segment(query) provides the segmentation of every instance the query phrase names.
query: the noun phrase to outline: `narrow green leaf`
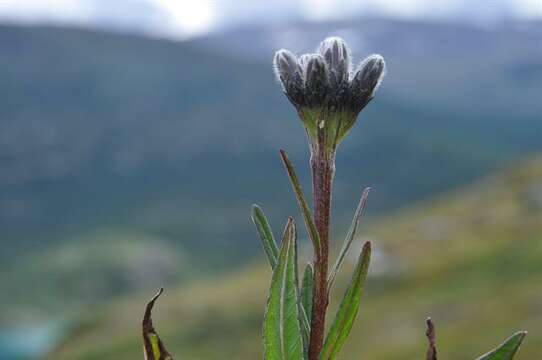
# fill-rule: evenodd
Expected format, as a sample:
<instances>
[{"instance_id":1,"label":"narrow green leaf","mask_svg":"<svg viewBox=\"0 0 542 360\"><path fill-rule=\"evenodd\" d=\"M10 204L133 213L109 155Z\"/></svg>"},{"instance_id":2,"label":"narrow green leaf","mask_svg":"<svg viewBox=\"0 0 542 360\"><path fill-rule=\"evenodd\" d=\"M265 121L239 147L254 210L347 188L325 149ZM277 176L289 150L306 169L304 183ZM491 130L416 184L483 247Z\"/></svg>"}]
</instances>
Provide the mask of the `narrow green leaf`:
<instances>
[{"instance_id":1,"label":"narrow green leaf","mask_svg":"<svg viewBox=\"0 0 542 360\"><path fill-rule=\"evenodd\" d=\"M495 349L481 356L476 360L512 360L514 356L518 350L523 340L528 333L524 331L516 333L510 337Z\"/></svg>"},{"instance_id":2,"label":"narrow green leaf","mask_svg":"<svg viewBox=\"0 0 542 360\"><path fill-rule=\"evenodd\" d=\"M305 268L302 281L301 294L301 302L306 314L307 318L311 319L312 317L313 295L314 291L314 269L312 263L308 263Z\"/></svg>"},{"instance_id":3,"label":"narrow green leaf","mask_svg":"<svg viewBox=\"0 0 542 360\"><path fill-rule=\"evenodd\" d=\"M268 299L263 328L264 344L265 360L302 360L304 356L303 342L301 328L301 316L298 289L297 266L296 231L293 219L289 218L284 232L277 265L273 272L272 281Z\"/></svg>"},{"instance_id":4,"label":"narrow green leaf","mask_svg":"<svg viewBox=\"0 0 542 360\"><path fill-rule=\"evenodd\" d=\"M288 158L284 150L280 149L280 154L285 167L287 171L299 206L307 229L309 237L313 244L316 253L319 254L320 252L320 241L317 229L314 222L311 212L304 197L302 189L292 164Z\"/></svg>"},{"instance_id":5,"label":"narrow green leaf","mask_svg":"<svg viewBox=\"0 0 542 360\"><path fill-rule=\"evenodd\" d=\"M310 320L312 316L313 297L314 287L314 269L312 263L309 262L305 268L302 280L301 289L301 301L304 336L304 340L306 345L308 346L310 338Z\"/></svg>"},{"instance_id":6,"label":"narrow green leaf","mask_svg":"<svg viewBox=\"0 0 542 360\"><path fill-rule=\"evenodd\" d=\"M337 355L342 347L348 336L352 327L358 311L362 292L366 281L370 261L371 249L371 242L365 242L349 286L347 289L333 323L326 338L323 349L321 353L321 360L327 360L336 359Z\"/></svg>"},{"instance_id":7,"label":"narrow green leaf","mask_svg":"<svg viewBox=\"0 0 542 360\"><path fill-rule=\"evenodd\" d=\"M272 269L276 267L279 251L273 233L265 215L259 206L253 204L252 208L252 212L251 216L261 240L262 245Z\"/></svg>"},{"instance_id":8,"label":"narrow green leaf","mask_svg":"<svg viewBox=\"0 0 542 360\"><path fill-rule=\"evenodd\" d=\"M351 245L355 237L360 219L363 214L364 210L366 206L368 196L370 191L370 187L366 187L363 192L359 203L354 215L353 219L346 237L340 252L336 261L328 277L328 291L330 291L332 287L338 272L339 271L343 261L346 256Z\"/></svg>"},{"instance_id":9,"label":"narrow green leaf","mask_svg":"<svg viewBox=\"0 0 542 360\"><path fill-rule=\"evenodd\" d=\"M310 322L303 307L300 304L300 309L301 325L302 335L304 354L308 356L308 349L310 341Z\"/></svg>"},{"instance_id":10,"label":"narrow green leaf","mask_svg":"<svg viewBox=\"0 0 542 360\"><path fill-rule=\"evenodd\" d=\"M162 287L159 292L150 300L146 307L142 325L143 331L144 354L146 360L173 360L173 357L169 354L155 330L152 321L152 309L157 298L164 292Z\"/></svg>"}]
</instances>

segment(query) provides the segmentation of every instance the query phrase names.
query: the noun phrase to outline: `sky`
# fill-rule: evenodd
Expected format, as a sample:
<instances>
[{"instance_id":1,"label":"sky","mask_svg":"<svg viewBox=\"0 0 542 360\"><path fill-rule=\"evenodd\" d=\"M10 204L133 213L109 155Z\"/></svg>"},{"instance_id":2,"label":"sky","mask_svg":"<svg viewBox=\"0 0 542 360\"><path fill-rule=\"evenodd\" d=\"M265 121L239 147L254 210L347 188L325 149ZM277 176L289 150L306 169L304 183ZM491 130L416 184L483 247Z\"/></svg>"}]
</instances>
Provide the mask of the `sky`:
<instances>
[{"instance_id":1,"label":"sky","mask_svg":"<svg viewBox=\"0 0 542 360\"><path fill-rule=\"evenodd\" d=\"M306 20L315 21L344 18L354 16L372 15L412 19L441 19L485 23L510 18L542 19L542 0L261 0L257 1L239 0L0 0L0 21L31 23L54 23L129 30L161 36L184 38L205 34L210 31L248 23L297 20Z\"/></svg>"}]
</instances>

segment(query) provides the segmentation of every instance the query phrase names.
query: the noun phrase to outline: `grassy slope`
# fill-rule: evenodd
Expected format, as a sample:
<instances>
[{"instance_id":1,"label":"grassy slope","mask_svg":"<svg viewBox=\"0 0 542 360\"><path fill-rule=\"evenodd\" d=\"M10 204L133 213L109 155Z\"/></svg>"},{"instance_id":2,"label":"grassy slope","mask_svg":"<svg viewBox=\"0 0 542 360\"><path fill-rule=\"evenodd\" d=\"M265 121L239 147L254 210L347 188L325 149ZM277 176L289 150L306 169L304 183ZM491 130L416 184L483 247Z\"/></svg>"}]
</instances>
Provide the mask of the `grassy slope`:
<instances>
[{"instance_id":1,"label":"grassy slope","mask_svg":"<svg viewBox=\"0 0 542 360\"><path fill-rule=\"evenodd\" d=\"M436 320L441 357L451 359L472 359L494 346L514 331L525 328L530 333L518 359L542 359L542 350L538 344L542 343L542 293L540 287L542 280L542 158L538 158L483 181L463 191L448 195L413 209L405 210L364 228L362 236L373 240L377 250L369 286L350 340L347 344L343 359L420 359L425 351L423 320L429 314ZM176 359L253 359L261 357L259 334L270 271L262 265L254 264L235 274L188 288L167 291L155 310L155 323ZM133 359L142 358L139 334L140 319L145 301L149 294L112 304L103 310L88 316L51 358L57 359ZM346 280L343 276L335 293L334 300L342 292Z\"/></svg>"}]
</instances>

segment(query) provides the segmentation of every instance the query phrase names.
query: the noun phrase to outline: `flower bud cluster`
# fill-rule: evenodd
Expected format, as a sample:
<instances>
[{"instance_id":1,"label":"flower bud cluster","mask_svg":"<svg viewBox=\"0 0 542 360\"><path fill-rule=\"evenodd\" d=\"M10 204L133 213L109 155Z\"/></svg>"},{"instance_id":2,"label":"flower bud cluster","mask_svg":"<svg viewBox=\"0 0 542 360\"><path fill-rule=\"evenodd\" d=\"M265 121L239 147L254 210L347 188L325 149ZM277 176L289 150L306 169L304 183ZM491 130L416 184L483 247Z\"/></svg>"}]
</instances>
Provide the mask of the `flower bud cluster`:
<instances>
[{"instance_id":1,"label":"flower bud cluster","mask_svg":"<svg viewBox=\"0 0 542 360\"><path fill-rule=\"evenodd\" d=\"M385 62L381 55L372 55L361 61L355 71L351 72L351 58L350 51L343 39L332 37L323 41L315 53L302 55L298 57L288 50L280 50L275 54L274 61L275 72L282 85L285 94L296 109L307 130L311 144L318 146L324 146L329 150L334 151L340 142L355 123L358 115L373 97L382 80L385 70Z\"/></svg>"}]
</instances>

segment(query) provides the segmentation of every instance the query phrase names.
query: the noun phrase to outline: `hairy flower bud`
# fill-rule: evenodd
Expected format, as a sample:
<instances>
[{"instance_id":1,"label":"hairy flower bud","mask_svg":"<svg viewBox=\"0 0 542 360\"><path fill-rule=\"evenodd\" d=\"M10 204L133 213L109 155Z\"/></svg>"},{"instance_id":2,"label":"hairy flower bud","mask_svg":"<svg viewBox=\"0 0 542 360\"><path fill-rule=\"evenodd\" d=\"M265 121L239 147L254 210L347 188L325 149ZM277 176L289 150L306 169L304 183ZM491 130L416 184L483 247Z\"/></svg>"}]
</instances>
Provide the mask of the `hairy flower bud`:
<instances>
[{"instance_id":1,"label":"hairy flower bud","mask_svg":"<svg viewBox=\"0 0 542 360\"><path fill-rule=\"evenodd\" d=\"M274 59L274 67L275 73L283 86L283 90L293 104L297 107L303 105L304 101L304 92L303 85L302 70L295 55L289 51L283 49L276 52Z\"/></svg>"},{"instance_id":2,"label":"hairy flower bud","mask_svg":"<svg viewBox=\"0 0 542 360\"><path fill-rule=\"evenodd\" d=\"M308 105L314 107L318 107L323 106L330 89L328 68L324 59L321 55L314 54L306 59L305 84L305 92Z\"/></svg>"},{"instance_id":3,"label":"hairy flower bud","mask_svg":"<svg viewBox=\"0 0 542 360\"><path fill-rule=\"evenodd\" d=\"M305 81L306 78L306 71L309 60L316 54L304 54L300 56L298 62L302 70L302 76Z\"/></svg>"},{"instance_id":4,"label":"hairy flower bud","mask_svg":"<svg viewBox=\"0 0 542 360\"><path fill-rule=\"evenodd\" d=\"M328 65L330 73L330 79L333 86L337 86L343 82L348 82L350 71L350 51L345 42L341 38L335 37L331 37L324 40L320 45L317 52L323 56Z\"/></svg>"},{"instance_id":5,"label":"hairy flower bud","mask_svg":"<svg viewBox=\"0 0 542 360\"><path fill-rule=\"evenodd\" d=\"M371 55L362 61L359 65L350 85L350 89L352 102L352 105L354 112L359 113L373 97L374 93L378 88L382 80L385 73L385 62L382 56L378 55Z\"/></svg>"},{"instance_id":6,"label":"hairy flower bud","mask_svg":"<svg viewBox=\"0 0 542 360\"><path fill-rule=\"evenodd\" d=\"M281 50L276 53L274 60L275 72L282 84L285 94L295 107L303 123L308 135L312 149L326 149L330 154L335 152L336 148L355 123L359 113L372 98L374 93L381 81L385 67L384 59L379 55L372 55L360 63L354 77L350 79L350 67L351 61L350 51L342 39L336 37L332 37L323 41L315 54L305 54L298 59L294 54L286 50Z\"/></svg>"}]
</instances>

